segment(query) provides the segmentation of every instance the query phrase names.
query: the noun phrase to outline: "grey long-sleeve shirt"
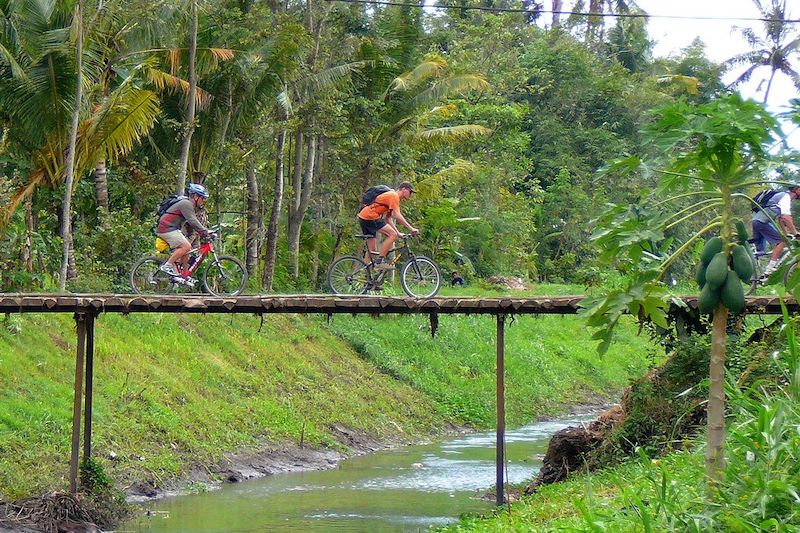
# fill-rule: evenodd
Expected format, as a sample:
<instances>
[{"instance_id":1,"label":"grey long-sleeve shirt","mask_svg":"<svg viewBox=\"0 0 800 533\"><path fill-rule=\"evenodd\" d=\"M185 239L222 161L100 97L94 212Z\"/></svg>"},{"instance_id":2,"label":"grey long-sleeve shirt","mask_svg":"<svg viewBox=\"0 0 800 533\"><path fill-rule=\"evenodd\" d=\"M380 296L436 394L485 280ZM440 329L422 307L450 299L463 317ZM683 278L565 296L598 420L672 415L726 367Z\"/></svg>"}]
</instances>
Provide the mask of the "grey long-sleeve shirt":
<instances>
[{"instance_id":1,"label":"grey long-sleeve shirt","mask_svg":"<svg viewBox=\"0 0 800 533\"><path fill-rule=\"evenodd\" d=\"M182 225L185 221L201 235L206 235L209 231L198 219L195 213L194 205L190 199L182 199L171 206L159 220L157 228L157 233L166 233L177 230L180 230Z\"/></svg>"}]
</instances>

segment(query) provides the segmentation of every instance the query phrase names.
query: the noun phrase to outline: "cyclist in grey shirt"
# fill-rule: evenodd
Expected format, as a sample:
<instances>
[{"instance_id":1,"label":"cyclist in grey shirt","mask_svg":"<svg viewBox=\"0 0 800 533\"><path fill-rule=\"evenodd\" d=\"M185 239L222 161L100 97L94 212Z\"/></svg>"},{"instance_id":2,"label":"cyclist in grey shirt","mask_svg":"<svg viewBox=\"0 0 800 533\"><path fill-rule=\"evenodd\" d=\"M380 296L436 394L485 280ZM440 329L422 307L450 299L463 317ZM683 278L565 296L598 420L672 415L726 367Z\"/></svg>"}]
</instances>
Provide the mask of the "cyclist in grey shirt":
<instances>
[{"instance_id":1,"label":"cyclist in grey shirt","mask_svg":"<svg viewBox=\"0 0 800 533\"><path fill-rule=\"evenodd\" d=\"M202 208L209 195L208 191L203 185L191 183L187 188L188 197L180 200L168 208L158 221L157 230L158 236L168 243L173 251L168 260L161 266L161 270L173 276L178 276L176 264L180 260L186 268L186 261L192 245L180 229L185 221L199 234L203 236L212 233L198 219L195 213L195 208Z\"/></svg>"}]
</instances>

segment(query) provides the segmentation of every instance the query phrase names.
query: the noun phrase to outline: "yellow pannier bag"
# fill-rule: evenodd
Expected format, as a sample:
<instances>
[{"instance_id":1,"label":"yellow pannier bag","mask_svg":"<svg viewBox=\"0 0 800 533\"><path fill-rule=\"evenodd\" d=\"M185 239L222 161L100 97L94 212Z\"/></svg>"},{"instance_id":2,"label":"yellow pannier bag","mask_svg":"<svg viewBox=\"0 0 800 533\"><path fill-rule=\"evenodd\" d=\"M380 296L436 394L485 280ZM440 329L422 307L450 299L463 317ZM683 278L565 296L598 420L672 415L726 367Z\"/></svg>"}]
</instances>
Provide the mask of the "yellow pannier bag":
<instances>
[{"instance_id":1,"label":"yellow pannier bag","mask_svg":"<svg viewBox=\"0 0 800 533\"><path fill-rule=\"evenodd\" d=\"M155 247L158 252L165 252L169 250L169 246L167 242L158 236L155 241Z\"/></svg>"}]
</instances>

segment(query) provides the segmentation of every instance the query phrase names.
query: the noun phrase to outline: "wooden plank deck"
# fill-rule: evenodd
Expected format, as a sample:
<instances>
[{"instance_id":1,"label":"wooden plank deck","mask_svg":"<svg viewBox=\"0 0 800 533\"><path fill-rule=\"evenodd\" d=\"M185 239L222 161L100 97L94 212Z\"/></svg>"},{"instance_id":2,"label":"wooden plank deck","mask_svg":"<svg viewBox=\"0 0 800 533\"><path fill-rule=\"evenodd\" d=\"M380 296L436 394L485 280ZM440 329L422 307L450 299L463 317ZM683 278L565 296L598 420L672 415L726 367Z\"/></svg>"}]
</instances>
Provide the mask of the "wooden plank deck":
<instances>
[{"instance_id":1,"label":"wooden plank deck","mask_svg":"<svg viewBox=\"0 0 800 533\"><path fill-rule=\"evenodd\" d=\"M490 315L513 314L576 314L580 308L582 295L521 297L440 297L428 299L416 299L401 297L310 295L247 295L235 297L214 297L202 295L61 294L15 293L0 293L0 313L62 312L85 313L147 313L157 312L180 313L238 313L255 314L278 313L329 314L486 314ZM747 297L746 308L748 312L762 314L781 314L780 299L774 296ZM786 304L792 314L800 312L800 307L794 299L785 299ZM680 297L690 308L696 308L697 296Z\"/></svg>"}]
</instances>

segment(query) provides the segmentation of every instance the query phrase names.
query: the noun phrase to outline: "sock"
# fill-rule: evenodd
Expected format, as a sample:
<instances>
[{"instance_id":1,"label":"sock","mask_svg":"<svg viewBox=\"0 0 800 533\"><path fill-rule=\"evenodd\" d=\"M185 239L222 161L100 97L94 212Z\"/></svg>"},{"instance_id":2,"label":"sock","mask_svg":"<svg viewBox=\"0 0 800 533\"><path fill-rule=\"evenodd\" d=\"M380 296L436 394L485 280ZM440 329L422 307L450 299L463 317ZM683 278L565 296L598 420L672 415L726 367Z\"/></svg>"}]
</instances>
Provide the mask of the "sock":
<instances>
[{"instance_id":1,"label":"sock","mask_svg":"<svg viewBox=\"0 0 800 533\"><path fill-rule=\"evenodd\" d=\"M777 265L777 261L775 260L770 260L766 268L771 270L775 269Z\"/></svg>"}]
</instances>

